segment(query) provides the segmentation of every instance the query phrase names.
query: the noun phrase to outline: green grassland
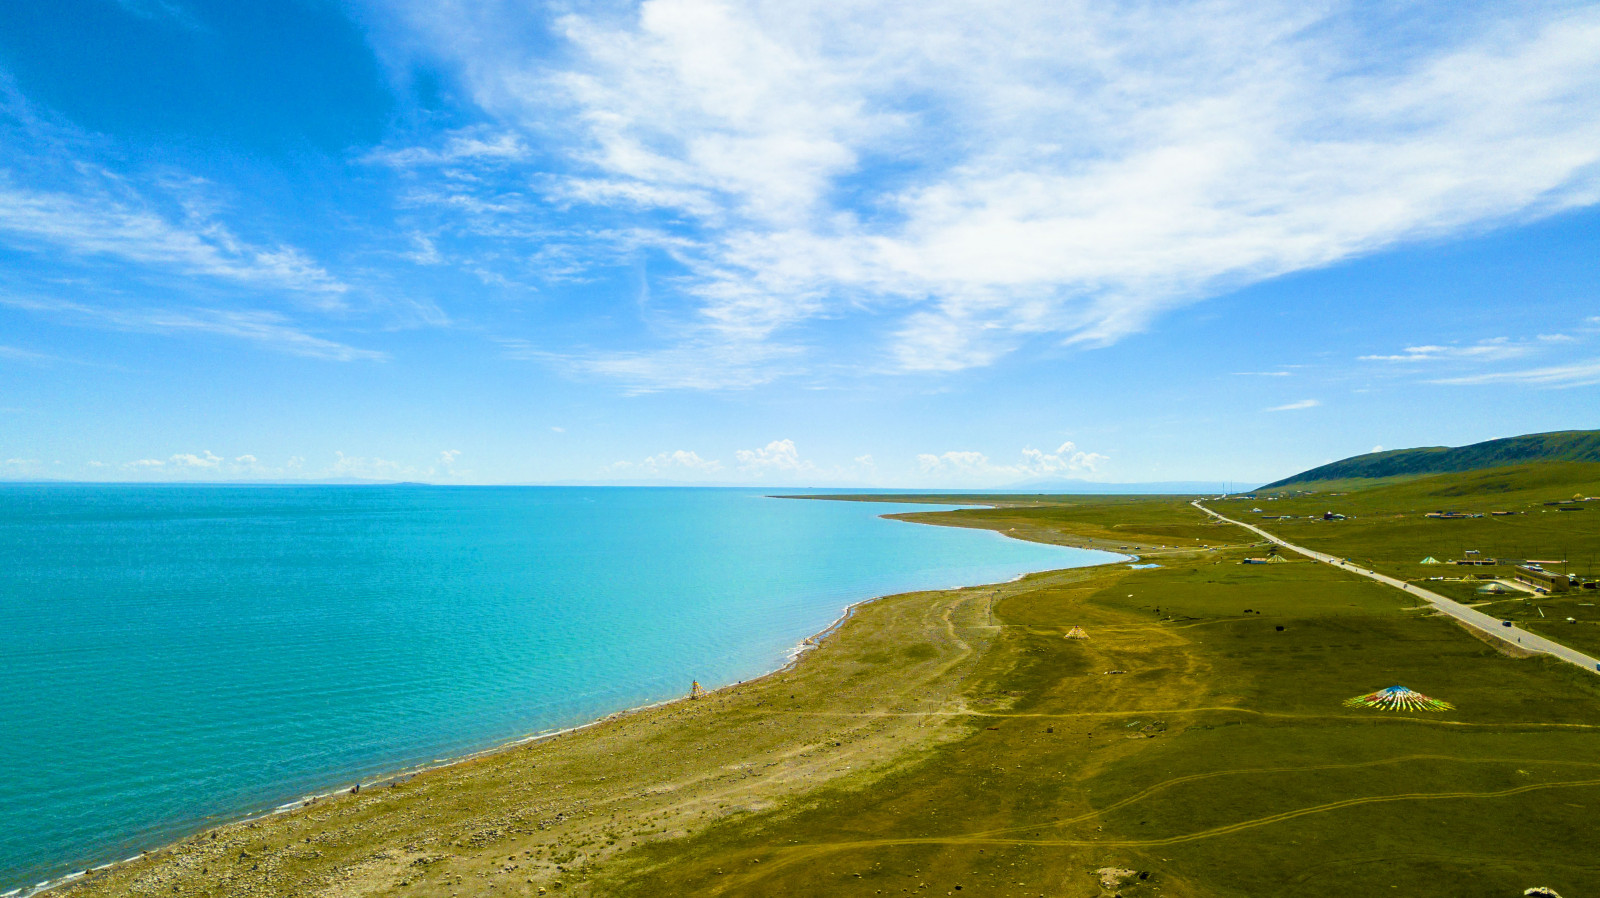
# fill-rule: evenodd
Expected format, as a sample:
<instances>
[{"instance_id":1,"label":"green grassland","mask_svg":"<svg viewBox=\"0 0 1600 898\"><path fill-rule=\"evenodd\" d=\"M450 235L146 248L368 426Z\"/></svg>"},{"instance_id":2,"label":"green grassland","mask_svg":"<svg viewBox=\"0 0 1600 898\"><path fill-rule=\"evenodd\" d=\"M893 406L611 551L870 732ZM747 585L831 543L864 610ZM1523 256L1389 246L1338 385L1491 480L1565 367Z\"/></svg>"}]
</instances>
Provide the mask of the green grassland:
<instances>
[{"instance_id":1,"label":"green grassland","mask_svg":"<svg viewBox=\"0 0 1600 898\"><path fill-rule=\"evenodd\" d=\"M74 887L75 894L400 896L666 895L1313 896L1516 896L1537 885L1569 897L1600 894L1592 831L1600 808L1600 677L1545 657L1511 657L1399 591L1309 560L1246 566L1240 560L1263 551L1242 528L1209 522L1182 497L986 497L997 506L900 516L1065 544L1138 547L1150 570L1120 564L1036 575L998 586L896 596L867 605L794 669L697 700L632 714L562 737L262 821L225 828ZM1346 500L1355 520L1307 526L1290 541L1331 540L1358 557L1406 559L1463 521L1415 521L1446 492L1462 508L1524 502L1515 537L1586 544L1589 513L1539 513L1531 504L1600 484L1592 466L1485 479L1475 474L1383 486L1396 492L1279 499L1272 510ZM1455 705L1445 712L1391 712L1344 705L1346 699L1398 683ZM1064 638L1079 625L1090 638Z\"/></svg>"},{"instance_id":2,"label":"green grassland","mask_svg":"<svg viewBox=\"0 0 1600 898\"><path fill-rule=\"evenodd\" d=\"M792 807L730 820L690 838L643 849L606 872L602 891L615 894L1066 895L1517 895L1532 885L1549 885L1570 896L1600 889L1587 832L1600 801L1600 679L1550 660L1509 658L1389 588L1310 562L1241 567L1244 549L1167 554L1158 570L1105 569L1078 583L1024 590L995 605L1001 633L965 691L973 715L964 738L939 746L918 763L870 784L837 784ZM1120 524L1124 539L1169 542L1190 520L1171 499L1156 498L946 513L1004 528L1021 519L1068 537L1139 519L1150 529ZM1344 707L1345 698L1397 682L1454 702L1455 712L1400 714ZM1110 867L1136 872L1103 889L1093 871ZM1060 638L1079 623L1092 635L1087 641Z\"/></svg>"},{"instance_id":3,"label":"green grassland","mask_svg":"<svg viewBox=\"0 0 1600 898\"><path fill-rule=\"evenodd\" d=\"M1021 538L1103 549L1140 552L1181 547L1202 547L1241 542L1250 538L1235 527L1218 522L1189 505L1189 497L1163 496L1081 496L943 495L933 494L926 496L821 496L808 498L948 504L993 505L988 508L965 509L956 514L932 513L905 513L888 516L900 520L996 530Z\"/></svg>"},{"instance_id":4,"label":"green grassland","mask_svg":"<svg viewBox=\"0 0 1600 898\"><path fill-rule=\"evenodd\" d=\"M1572 573L1600 576L1600 501L1573 504L1582 511L1562 511L1547 503L1600 495L1600 463L1541 463L1367 485L1358 481L1333 482L1314 491L1278 491L1257 493L1255 499L1229 499L1208 503L1220 513L1261 525L1292 543L1377 564L1382 571L1407 578L1437 576L1448 572L1419 563L1429 555L1443 561L1465 558L1467 549L1476 549L1485 557L1554 560L1568 559ZM1433 511L1480 513L1485 517L1457 519L1426 518ZM1451 567L1450 574L1510 573L1510 569L1490 570ZM1353 518L1338 522L1311 519L1329 510ZM1263 516L1295 515L1293 520L1259 520ZM1262 508L1262 515L1251 514L1252 508Z\"/></svg>"}]
</instances>

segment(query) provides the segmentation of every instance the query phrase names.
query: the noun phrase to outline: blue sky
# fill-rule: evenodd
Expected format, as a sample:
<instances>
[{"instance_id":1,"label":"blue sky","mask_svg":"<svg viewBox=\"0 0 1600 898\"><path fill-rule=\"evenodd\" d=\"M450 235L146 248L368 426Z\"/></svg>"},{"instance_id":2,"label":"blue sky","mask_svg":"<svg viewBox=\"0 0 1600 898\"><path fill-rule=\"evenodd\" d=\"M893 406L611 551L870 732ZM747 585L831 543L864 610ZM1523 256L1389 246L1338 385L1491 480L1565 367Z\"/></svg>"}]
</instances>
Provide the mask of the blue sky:
<instances>
[{"instance_id":1,"label":"blue sky","mask_svg":"<svg viewBox=\"0 0 1600 898\"><path fill-rule=\"evenodd\" d=\"M0 477L100 480L401 479L469 483L646 481L975 488L1067 479L1263 481L1376 447L1452 444L1600 424L1600 5L1576 3L918 3L672 0L614 3L59 0L0 5Z\"/></svg>"}]
</instances>

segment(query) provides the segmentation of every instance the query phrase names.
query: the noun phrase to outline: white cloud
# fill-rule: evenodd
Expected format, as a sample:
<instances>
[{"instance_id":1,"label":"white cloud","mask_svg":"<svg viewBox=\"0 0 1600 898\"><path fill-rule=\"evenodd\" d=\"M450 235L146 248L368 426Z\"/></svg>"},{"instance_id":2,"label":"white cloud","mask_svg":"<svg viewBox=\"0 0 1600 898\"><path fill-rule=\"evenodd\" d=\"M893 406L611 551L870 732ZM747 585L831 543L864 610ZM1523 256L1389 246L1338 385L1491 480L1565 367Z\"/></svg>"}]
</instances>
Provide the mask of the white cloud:
<instances>
[{"instance_id":1,"label":"white cloud","mask_svg":"<svg viewBox=\"0 0 1600 898\"><path fill-rule=\"evenodd\" d=\"M117 4L128 13L149 20L162 20L175 24L192 31L201 31L203 27L189 12L179 5L169 0L117 0Z\"/></svg>"},{"instance_id":2,"label":"white cloud","mask_svg":"<svg viewBox=\"0 0 1600 898\"><path fill-rule=\"evenodd\" d=\"M385 148L370 152L363 161L403 169L447 165L471 161L515 161L528 157L529 151L519 135L507 132L493 133L481 127L450 133L437 148L417 147Z\"/></svg>"},{"instance_id":3,"label":"white cloud","mask_svg":"<svg viewBox=\"0 0 1600 898\"><path fill-rule=\"evenodd\" d=\"M798 370L799 348L752 342L730 342L697 338L677 347L657 352L571 352L559 354L539 350L523 340L500 340L510 358L543 360L576 374L602 377L624 383L632 395L671 389L716 390L745 389L769 382L784 373Z\"/></svg>"},{"instance_id":4,"label":"white cloud","mask_svg":"<svg viewBox=\"0 0 1600 898\"><path fill-rule=\"evenodd\" d=\"M1376 445L1368 452L1375 453L1384 451L1384 447L1380 444L1381 445Z\"/></svg>"},{"instance_id":5,"label":"white cloud","mask_svg":"<svg viewBox=\"0 0 1600 898\"><path fill-rule=\"evenodd\" d=\"M789 439L770 441L766 446L755 449L741 450L736 451L736 459L741 471L760 474L813 472L817 470L813 463L800 457L795 443Z\"/></svg>"},{"instance_id":6,"label":"white cloud","mask_svg":"<svg viewBox=\"0 0 1600 898\"><path fill-rule=\"evenodd\" d=\"M342 451L335 451L335 462L328 471L330 476L364 479L391 479L417 476L421 473L415 467L398 462L378 457L347 456Z\"/></svg>"},{"instance_id":7,"label":"white cloud","mask_svg":"<svg viewBox=\"0 0 1600 898\"><path fill-rule=\"evenodd\" d=\"M1426 382L1438 384L1471 385L1510 383L1547 387L1585 386L1596 382L1596 367L1600 362L1593 359L1570 359L1571 354L1583 352L1582 346L1595 336L1594 317L1578 324L1573 333L1551 333L1525 339L1503 337L1481 340L1473 344L1423 345L1407 347L1403 354L1360 356L1366 361L1417 363L1452 363L1447 366L1458 370L1478 368L1480 373L1442 377L1436 376ZM1547 363L1537 367L1494 371L1481 369L1495 367L1495 363L1531 357L1537 357Z\"/></svg>"},{"instance_id":8,"label":"white cloud","mask_svg":"<svg viewBox=\"0 0 1600 898\"><path fill-rule=\"evenodd\" d=\"M140 197L87 187L82 195L30 190L13 186L0 178L0 232L6 232L20 245L66 251L79 256L106 256L187 275L199 275L252 286L278 288L309 296L318 307L335 308L342 305L341 297L349 288L296 248L287 246L261 247L244 242L223 225L193 211L200 203L190 202L191 220L176 223L156 212Z\"/></svg>"},{"instance_id":9,"label":"white cloud","mask_svg":"<svg viewBox=\"0 0 1600 898\"><path fill-rule=\"evenodd\" d=\"M1454 385L1478 385L1506 383L1555 388L1565 388L1600 384L1600 359L1590 359L1568 364L1505 372L1496 372L1432 380L1431 383Z\"/></svg>"},{"instance_id":10,"label":"white cloud","mask_svg":"<svg viewBox=\"0 0 1600 898\"><path fill-rule=\"evenodd\" d=\"M258 463L258 459L254 455L248 454L238 456L233 459L234 463L247 466L254 466Z\"/></svg>"},{"instance_id":11,"label":"white cloud","mask_svg":"<svg viewBox=\"0 0 1600 898\"><path fill-rule=\"evenodd\" d=\"M1446 361L1492 361L1510 359L1524 356L1536 350L1537 344L1527 341L1513 341L1507 336L1481 340L1469 345L1421 345L1406 347L1401 354L1359 356L1364 361L1417 362ZM1552 337L1540 337L1542 342L1554 342Z\"/></svg>"},{"instance_id":12,"label":"white cloud","mask_svg":"<svg viewBox=\"0 0 1600 898\"><path fill-rule=\"evenodd\" d=\"M222 463L223 459L207 450L201 456L190 453L182 454L176 454L170 457L169 462L176 467L208 469L215 469Z\"/></svg>"},{"instance_id":13,"label":"white cloud","mask_svg":"<svg viewBox=\"0 0 1600 898\"><path fill-rule=\"evenodd\" d=\"M354 347L313 335L297 327L282 315L272 311L197 308L187 309L97 307L61 300L46 300L0 295L0 305L61 317L77 323L129 331L169 334L193 333L212 334L254 342L290 354L337 361L384 360L388 356L381 352Z\"/></svg>"},{"instance_id":14,"label":"white cloud","mask_svg":"<svg viewBox=\"0 0 1600 898\"><path fill-rule=\"evenodd\" d=\"M559 434L564 434L567 430L563 427L559 426L551 426L549 431Z\"/></svg>"},{"instance_id":15,"label":"white cloud","mask_svg":"<svg viewBox=\"0 0 1600 898\"><path fill-rule=\"evenodd\" d=\"M1268 412L1279 412L1305 409L1317 407L1321 405L1320 401L1315 399L1305 399L1282 405L1271 407L1264 410Z\"/></svg>"},{"instance_id":16,"label":"white cloud","mask_svg":"<svg viewBox=\"0 0 1600 898\"><path fill-rule=\"evenodd\" d=\"M546 136L543 146L566 149L572 172L548 187L553 198L625 209L657 206L681 221L662 230L692 302L662 346L588 359L592 371L640 385L697 389L768 378L791 359L757 352L797 348L796 326L866 311L886 327L887 356L902 370L949 370L990 363L1038 334L1082 345L1102 345L1144 328L1164 311L1229 288L1414 241L1555 212L1600 201L1600 9L1535 6L1484 12L1422 4L1381 20L1350 4L1187 2L1152 8L1123 3L940 2L902 4L824 0L649 0L634 7L563 15L555 25L568 47L559 70L529 59L519 6L418 2L409 7L418 34L458 65L474 98L506 127ZM696 376L707 345L745 353L746 364ZM1398 34L1448 14L1452 26Z\"/></svg>"},{"instance_id":17,"label":"white cloud","mask_svg":"<svg viewBox=\"0 0 1600 898\"><path fill-rule=\"evenodd\" d=\"M146 458L125 463L123 467L133 469L146 469L163 467L165 463L163 460Z\"/></svg>"},{"instance_id":18,"label":"white cloud","mask_svg":"<svg viewBox=\"0 0 1600 898\"><path fill-rule=\"evenodd\" d=\"M925 475L936 475L962 481L979 481L991 483L1022 478L1036 478L1088 473L1093 473L1108 457L1100 454L1082 451L1071 441L1064 443L1051 453L1031 448L1023 448L1019 462L1009 464L996 464L984 453L976 451L950 451L940 454L918 454L917 459L919 470Z\"/></svg>"},{"instance_id":19,"label":"white cloud","mask_svg":"<svg viewBox=\"0 0 1600 898\"><path fill-rule=\"evenodd\" d=\"M709 473L721 470L722 464L719 460L701 458L696 452L687 450L668 451L644 458L641 462L619 461L604 469L610 473L635 472L653 476L674 471L691 471Z\"/></svg>"},{"instance_id":20,"label":"white cloud","mask_svg":"<svg viewBox=\"0 0 1600 898\"><path fill-rule=\"evenodd\" d=\"M411 235L413 250L408 253L403 253L402 256L415 264L431 266L445 264L446 260L444 256L438 249L433 239L424 234L416 233Z\"/></svg>"},{"instance_id":21,"label":"white cloud","mask_svg":"<svg viewBox=\"0 0 1600 898\"><path fill-rule=\"evenodd\" d=\"M47 365L64 360L56 356L4 345L0 345L0 359L38 365Z\"/></svg>"},{"instance_id":22,"label":"white cloud","mask_svg":"<svg viewBox=\"0 0 1600 898\"><path fill-rule=\"evenodd\" d=\"M33 466L39 463L37 459L15 458L9 458L4 461L5 466Z\"/></svg>"},{"instance_id":23,"label":"white cloud","mask_svg":"<svg viewBox=\"0 0 1600 898\"><path fill-rule=\"evenodd\" d=\"M439 464L447 468L453 465L457 459L461 454L461 450L445 450L440 453L438 461Z\"/></svg>"}]
</instances>

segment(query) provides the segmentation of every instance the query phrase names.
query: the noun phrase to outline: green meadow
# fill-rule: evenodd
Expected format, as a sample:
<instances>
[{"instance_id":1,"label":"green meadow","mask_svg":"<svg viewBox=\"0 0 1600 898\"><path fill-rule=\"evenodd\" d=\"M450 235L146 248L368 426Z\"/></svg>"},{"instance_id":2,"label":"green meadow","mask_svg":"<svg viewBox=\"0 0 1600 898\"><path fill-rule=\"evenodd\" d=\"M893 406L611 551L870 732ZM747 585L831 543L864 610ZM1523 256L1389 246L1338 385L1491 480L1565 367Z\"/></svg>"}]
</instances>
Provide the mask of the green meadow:
<instances>
[{"instance_id":1,"label":"green meadow","mask_svg":"<svg viewBox=\"0 0 1600 898\"><path fill-rule=\"evenodd\" d=\"M1259 548L1193 549L1228 537L1179 499L1079 499L926 515L1005 530L1023 526L1137 544L1186 546L1149 556L1160 569L1104 569L1078 583L1023 589L994 605L999 636L984 664L959 690L972 713L965 738L942 746L891 778L824 789L801 805L723 823L686 841L656 845L614 869L603 890L624 894L707 894L1324 895L1511 896L1542 884L1570 897L1600 890L1589 832L1600 801L1600 678L1548 659L1509 657L1393 589L1311 562L1241 566ZM1447 712L1388 712L1344 706L1348 698L1399 683L1456 705ZM1091 635L1086 641L1062 637L1079 624ZM1096 870L1132 871L1102 880Z\"/></svg>"}]
</instances>

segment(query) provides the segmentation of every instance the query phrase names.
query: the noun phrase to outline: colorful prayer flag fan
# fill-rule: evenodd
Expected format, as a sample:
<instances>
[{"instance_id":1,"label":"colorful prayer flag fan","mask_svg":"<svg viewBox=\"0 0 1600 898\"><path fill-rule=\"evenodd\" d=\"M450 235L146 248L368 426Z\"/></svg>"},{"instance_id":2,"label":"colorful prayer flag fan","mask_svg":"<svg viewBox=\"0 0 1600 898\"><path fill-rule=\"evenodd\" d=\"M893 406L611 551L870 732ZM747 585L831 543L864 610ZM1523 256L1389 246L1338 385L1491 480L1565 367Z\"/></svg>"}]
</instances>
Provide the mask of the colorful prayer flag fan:
<instances>
[{"instance_id":1,"label":"colorful prayer flag fan","mask_svg":"<svg viewBox=\"0 0 1600 898\"><path fill-rule=\"evenodd\" d=\"M1447 702L1429 697L1406 687L1398 685L1349 699L1344 703L1351 707L1367 707L1381 710L1440 711L1451 710L1455 707Z\"/></svg>"},{"instance_id":2,"label":"colorful prayer flag fan","mask_svg":"<svg viewBox=\"0 0 1600 898\"><path fill-rule=\"evenodd\" d=\"M1075 626L1066 633L1064 638L1073 639L1085 639L1089 638L1085 630L1080 626Z\"/></svg>"}]
</instances>

